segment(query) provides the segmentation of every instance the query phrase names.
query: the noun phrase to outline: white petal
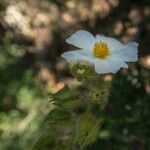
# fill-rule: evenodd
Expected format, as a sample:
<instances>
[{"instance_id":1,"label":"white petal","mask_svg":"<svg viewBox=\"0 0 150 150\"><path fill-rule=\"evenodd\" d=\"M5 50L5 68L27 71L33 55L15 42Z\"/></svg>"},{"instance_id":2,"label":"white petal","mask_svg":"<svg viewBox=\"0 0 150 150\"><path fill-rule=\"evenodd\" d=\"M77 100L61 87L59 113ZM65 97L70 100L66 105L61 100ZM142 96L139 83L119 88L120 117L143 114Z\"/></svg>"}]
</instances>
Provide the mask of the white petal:
<instances>
[{"instance_id":1,"label":"white petal","mask_svg":"<svg viewBox=\"0 0 150 150\"><path fill-rule=\"evenodd\" d=\"M109 61L103 60L98 59L100 60L96 59L95 59L94 63L95 65L95 71L100 74L110 73L111 71L110 72L111 69L108 62Z\"/></svg>"},{"instance_id":2,"label":"white petal","mask_svg":"<svg viewBox=\"0 0 150 150\"><path fill-rule=\"evenodd\" d=\"M96 59L95 58L94 65L95 63L95 68L96 72L101 74L110 73L116 73L121 67L128 68L127 64L124 62L120 60L116 59L112 57L108 57L108 58L104 60Z\"/></svg>"},{"instance_id":3,"label":"white petal","mask_svg":"<svg viewBox=\"0 0 150 150\"><path fill-rule=\"evenodd\" d=\"M92 54L87 51L83 50L74 50L76 51L71 51L63 53L61 56L69 62L85 61L87 61L93 63L94 59L92 55L90 55Z\"/></svg>"},{"instance_id":4,"label":"white petal","mask_svg":"<svg viewBox=\"0 0 150 150\"><path fill-rule=\"evenodd\" d=\"M91 51L93 48L95 38L94 37L91 33L88 32L83 30L78 30L80 31L75 32L72 36L67 39L66 38L66 42L77 47L82 49Z\"/></svg>"},{"instance_id":5,"label":"white petal","mask_svg":"<svg viewBox=\"0 0 150 150\"><path fill-rule=\"evenodd\" d=\"M134 62L138 60L138 54L137 56L138 50L137 52L138 43L132 42L129 43L125 45L124 45L123 49L119 49L121 50L115 53L112 54L117 58L126 62Z\"/></svg>"},{"instance_id":6,"label":"white petal","mask_svg":"<svg viewBox=\"0 0 150 150\"><path fill-rule=\"evenodd\" d=\"M114 52L112 51L118 51L118 48L122 48L123 46L123 44L119 41L113 38L109 37L102 36L98 35L96 35L96 42L105 42L108 46L110 50L110 51Z\"/></svg>"},{"instance_id":7,"label":"white petal","mask_svg":"<svg viewBox=\"0 0 150 150\"><path fill-rule=\"evenodd\" d=\"M128 65L124 62L120 60L116 59L113 57L109 57L107 60L109 63L111 70L112 73L116 73L121 67L126 68L128 68Z\"/></svg>"}]
</instances>

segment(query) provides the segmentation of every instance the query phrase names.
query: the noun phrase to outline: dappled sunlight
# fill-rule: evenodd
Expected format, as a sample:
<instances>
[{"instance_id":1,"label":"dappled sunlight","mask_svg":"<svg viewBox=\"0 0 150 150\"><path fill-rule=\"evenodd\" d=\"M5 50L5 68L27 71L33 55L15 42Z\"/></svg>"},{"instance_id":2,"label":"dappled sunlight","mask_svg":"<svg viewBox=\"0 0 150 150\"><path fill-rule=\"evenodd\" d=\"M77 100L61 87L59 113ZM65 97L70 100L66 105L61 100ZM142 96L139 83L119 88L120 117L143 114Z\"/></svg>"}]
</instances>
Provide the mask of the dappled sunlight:
<instances>
[{"instance_id":1,"label":"dappled sunlight","mask_svg":"<svg viewBox=\"0 0 150 150\"><path fill-rule=\"evenodd\" d=\"M104 113L104 123L102 126L102 130L99 134L99 139L94 145L95 150L98 146L102 149L129 149L127 148L143 150L148 148L148 128L149 106L150 84L149 80L150 72L150 46L149 41L150 37L149 33L150 29L149 16L150 18L150 8L147 0L140 1L128 0L90 0L86 1L68 0L61 1L57 0L0 0L0 92L0 149L24 150L31 149L38 139L41 131L45 132L41 124L49 112L55 108L55 103L51 97L52 93L59 100L64 101L64 97L69 95L60 95L66 90L72 99L77 98L73 95L79 92L86 92L90 88L88 82L86 87L82 86L80 81L73 77L73 74L69 72L70 67L67 63L60 55L69 49L77 51L78 48L65 44L65 40L77 30L85 30L89 31L94 35L99 34L116 38L125 44L131 41L139 42L138 53L139 58L137 63L129 63L129 69L120 69L117 74L109 74L103 75L103 80L111 85L110 91L110 101ZM46 131L48 132L53 131L51 136L48 141L51 146L56 146L59 150L59 146L70 144L67 140L72 138L73 132L71 131L77 121L77 114L81 114L84 110L84 106L81 102L77 104L78 108L74 108L76 102L73 102L72 107L75 109L71 113L76 118L71 118L70 124L62 131L63 127L68 123L63 123L63 125L58 127L62 134L57 137L54 129ZM76 73L83 75L85 70L79 69ZM75 89L76 93L69 93L67 90L68 86L71 90ZM48 124L57 127L57 123L46 122ZM85 94L80 97L85 100ZM102 59L108 56L101 56ZM99 51L99 47L95 50Z\"/></svg>"},{"instance_id":2,"label":"dappled sunlight","mask_svg":"<svg viewBox=\"0 0 150 150\"><path fill-rule=\"evenodd\" d=\"M141 65L148 69L150 69L150 55L140 58L139 62L140 62Z\"/></svg>"}]
</instances>

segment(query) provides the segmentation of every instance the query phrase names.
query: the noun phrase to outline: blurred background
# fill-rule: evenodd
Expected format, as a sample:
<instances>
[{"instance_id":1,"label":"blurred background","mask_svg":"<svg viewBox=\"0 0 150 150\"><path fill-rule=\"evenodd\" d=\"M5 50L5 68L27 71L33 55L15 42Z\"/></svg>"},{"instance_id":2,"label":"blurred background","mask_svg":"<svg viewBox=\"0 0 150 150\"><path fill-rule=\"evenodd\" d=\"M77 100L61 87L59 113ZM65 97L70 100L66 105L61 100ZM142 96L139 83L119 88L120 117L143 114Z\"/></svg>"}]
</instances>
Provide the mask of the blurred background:
<instances>
[{"instance_id":1,"label":"blurred background","mask_svg":"<svg viewBox=\"0 0 150 150\"><path fill-rule=\"evenodd\" d=\"M150 149L150 76L150 16L150 0L62 0L0 0L0 150L6 150L11 148L13 150L23 150L32 149L33 144L39 133L41 124L44 118L50 110L49 97L49 93L55 93L62 89L66 83L70 88L76 86L77 81L69 74L69 70L66 62L60 57L61 53L73 48L65 43L65 39L77 30L82 29L88 30L95 35L98 33L117 38L124 43L131 41L135 41L139 43L139 59L138 63L130 64L130 70L123 69L115 75L106 75L105 79L112 83L111 95L106 110L104 122L99 138L90 149L127 150L127 149L136 150L146 150ZM46 149L62 149L62 147L57 148L58 142L53 141L53 147ZM53 136L58 140L60 138L57 134ZM66 149L71 149L68 145ZM65 140L70 137L66 137ZM46 148L40 148L45 150Z\"/></svg>"}]
</instances>

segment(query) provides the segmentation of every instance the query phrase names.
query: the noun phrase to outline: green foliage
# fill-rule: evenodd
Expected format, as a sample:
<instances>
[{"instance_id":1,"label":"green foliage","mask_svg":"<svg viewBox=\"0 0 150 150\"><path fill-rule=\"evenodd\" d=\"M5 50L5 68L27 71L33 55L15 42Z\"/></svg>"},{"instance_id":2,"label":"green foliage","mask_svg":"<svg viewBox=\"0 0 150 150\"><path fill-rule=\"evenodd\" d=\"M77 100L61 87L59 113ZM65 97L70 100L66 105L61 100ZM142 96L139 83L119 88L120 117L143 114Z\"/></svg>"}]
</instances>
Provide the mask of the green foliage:
<instances>
[{"instance_id":1,"label":"green foliage","mask_svg":"<svg viewBox=\"0 0 150 150\"><path fill-rule=\"evenodd\" d=\"M99 104L100 108L103 109L104 109L104 108L107 103L110 93L110 83L100 80L102 81L98 83L101 83L99 84L92 84L90 87L90 89L88 93L86 94L88 101L92 102L94 104Z\"/></svg>"},{"instance_id":2,"label":"green foliage","mask_svg":"<svg viewBox=\"0 0 150 150\"><path fill-rule=\"evenodd\" d=\"M67 149L68 147L72 147L73 143L74 145L74 140L73 138L75 134L74 128L75 130L76 126L76 121L72 118L75 117L75 111L77 107L78 107L80 102L77 95L70 90L66 85L64 88L57 93L50 96L50 103L53 103L53 106L46 118L42 126L40 131L43 131L36 143L33 149L40 150L44 149L45 150L50 148L59 150L63 149ZM55 143L60 143L58 144Z\"/></svg>"},{"instance_id":3,"label":"green foliage","mask_svg":"<svg viewBox=\"0 0 150 150\"><path fill-rule=\"evenodd\" d=\"M97 81L99 77L99 75L95 73L94 68L87 63L85 64L86 63L81 63L80 62L76 63L70 64L70 70L73 76L77 78L77 80L82 81L80 82L87 83Z\"/></svg>"},{"instance_id":4,"label":"green foliage","mask_svg":"<svg viewBox=\"0 0 150 150\"><path fill-rule=\"evenodd\" d=\"M23 149L31 149L34 140L39 127L40 123L43 119L43 117L47 111L46 102L46 98L42 96L41 91L34 79L33 74L31 70L26 70L23 66L22 59L23 55L11 42L11 34L8 32L3 40L3 45L0 46L0 103L0 149L3 150L12 149L16 150ZM38 108L40 104L40 109Z\"/></svg>"},{"instance_id":5,"label":"green foliage","mask_svg":"<svg viewBox=\"0 0 150 150\"><path fill-rule=\"evenodd\" d=\"M6 7L3 0L1 0L0 3L0 12L6 9L4 8Z\"/></svg>"},{"instance_id":6,"label":"green foliage","mask_svg":"<svg viewBox=\"0 0 150 150\"><path fill-rule=\"evenodd\" d=\"M124 149L136 149L138 146L140 150L143 149L149 149L149 145L150 139L149 133L147 129L149 128L150 122L148 118L150 117L150 113L148 111L150 104L149 106L148 100L149 102L149 97L146 93L144 88L145 86L146 77L148 72L145 69L145 74L141 74L142 69L137 65L138 66L130 66L132 70L129 71L128 74L118 73L113 81L113 85L111 92L111 97L105 110L105 113L101 115L103 115L103 121L101 131L99 135L100 139L99 139L89 149L94 150L92 149L98 150L100 146L103 149L113 149L117 150ZM138 82L134 85L132 81L136 78ZM138 74L134 72L138 70ZM138 86L139 84L140 82L140 86Z\"/></svg>"},{"instance_id":7,"label":"green foliage","mask_svg":"<svg viewBox=\"0 0 150 150\"><path fill-rule=\"evenodd\" d=\"M94 114L86 113L82 116L81 117L79 123L79 129L77 134L78 138L77 136L77 142L79 143L80 147L81 150L86 148L90 144L95 142L98 136L100 125L100 119L96 119L93 115Z\"/></svg>"},{"instance_id":8,"label":"green foliage","mask_svg":"<svg viewBox=\"0 0 150 150\"><path fill-rule=\"evenodd\" d=\"M54 139L53 142L47 142L55 145L48 145L47 148L51 147L54 149L66 149L70 148L75 149L99 150L99 148L106 149L113 149L117 150L124 149L132 149L138 146L141 149L148 148L149 138L149 132L147 132L150 121L146 118L150 115L148 110L149 106L148 100L148 96L145 91L144 87L148 80L148 72L145 71L145 74L141 74L142 69L138 66L131 66L131 70L129 70L128 74L119 72L115 77L111 89L110 87L110 83L102 81L104 77L96 78L101 82L93 84L94 79L89 78L88 87L92 87L86 89L82 91L82 98L77 96L78 93L70 91L67 87L55 94L51 96L51 100L55 105L54 109L51 111L46 120L47 120L49 126L48 130L52 129L55 133L51 131L48 135L48 131L46 132L47 136L46 140L50 140ZM82 105L85 109L81 113L71 116L76 113L76 109ZM65 131L70 130L69 138L62 139L60 138L66 136L66 132L62 132L62 127ZM81 75L81 79L79 74L77 74L79 80L85 81L84 71ZM133 84L133 79L137 78L137 82ZM37 142L39 146L37 149L41 148L41 143ZM70 103L74 101L75 102L72 107ZM58 147L57 142L61 144ZM82 83L87 86L86 82ZM42 137L40 139L46 141ZM108 102L109 95L111 96ZM77 72L79 70L75 67ZM111 94L108 93L111 91ZM140 82L140 86L138 86Z\"/></svg>"},{"instance_id":9,"label":"green foliage","mask_svg":"<svg viewBox=\"0 0 150 150\"><path fill-rule=\"evenodd\" d=\"M51 103L53 103L54 107L50 112L46 118L46 126L49 126L45 128L49 130L50 128L57 132L55 135L58 138L52 137L55 141L61 141L59 137L63 136L61 128L66 129L71 124L73 118L74 121L75 119L74 129L78 131L74 133L73 132L71 136L72 141L70 146L75 148L77 144L81 149L85 149L90 145L95 142L99 134L99 130L101 121L102 121L101 114L104 108L107 103L109 93L110 85L106 82L103 79L103 78L94 72L92 67L88 65L82 64L77 63L70 66L71 71L76 78L77 75L77 79L83 81L83 86L87 86L87 82L90 88L87 90L82 92L80 91L77 93L75 89L72 91L66 86L61 90L57 93L53 95L51 95L50 100ZM48 131L46 132L44 130L44 136L42 135L35 146L35 149L41 149L41 147L45 147L45 149L48 149L50 145L49 144L51 143L45 143L45 138L49 137L50 139L50 135L54 132ZM81 104L81 102L84 103L85 113L84 110L82 115L79 114L77 115L74 110L76 110ZM100 81L100 84L92 84L96 81ZM80 99L81 95L86 99ZM75 116L71 114L76 114L76 119L73 117ZM57 145L53 145L55 146L53 147L57 149ZM71 141L68 138L67 141ZM78 120L77 118L79 118L79 122ZM67 147L70 145L66 145Z\"/></svg>"}]
</instances>

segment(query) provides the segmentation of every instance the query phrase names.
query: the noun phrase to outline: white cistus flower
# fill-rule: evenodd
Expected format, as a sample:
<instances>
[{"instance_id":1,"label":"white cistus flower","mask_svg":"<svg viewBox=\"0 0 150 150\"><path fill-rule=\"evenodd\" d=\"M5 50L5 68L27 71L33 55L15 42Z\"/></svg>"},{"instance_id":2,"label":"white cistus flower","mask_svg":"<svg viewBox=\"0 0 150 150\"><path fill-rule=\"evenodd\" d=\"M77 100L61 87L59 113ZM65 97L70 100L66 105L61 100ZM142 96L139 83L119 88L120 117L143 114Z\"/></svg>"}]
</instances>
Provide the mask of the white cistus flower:
<instances>
[{"instance_id":1,"label":"white cistus flower","mask_svg":"<svg viewBox=\"0 0 150 150\"><path fill-rule=\"evenodd\" d=\"M138 54L137 56L138 50L137 52L138 43L132 42L127 43L129 44L123 44L114 38L97 35L95 37L90 33L86 31L82 30L76 32L66 40L66 42L79 48L78 50L71 51L63 53L61 56L64 58L69 62L87 61L94 65L95 67L95 71L100 74L111 73L116 73L121 67L125 68L129 68L126 62L134 62L138 60Z\"/></svg>"}]
</instances>

